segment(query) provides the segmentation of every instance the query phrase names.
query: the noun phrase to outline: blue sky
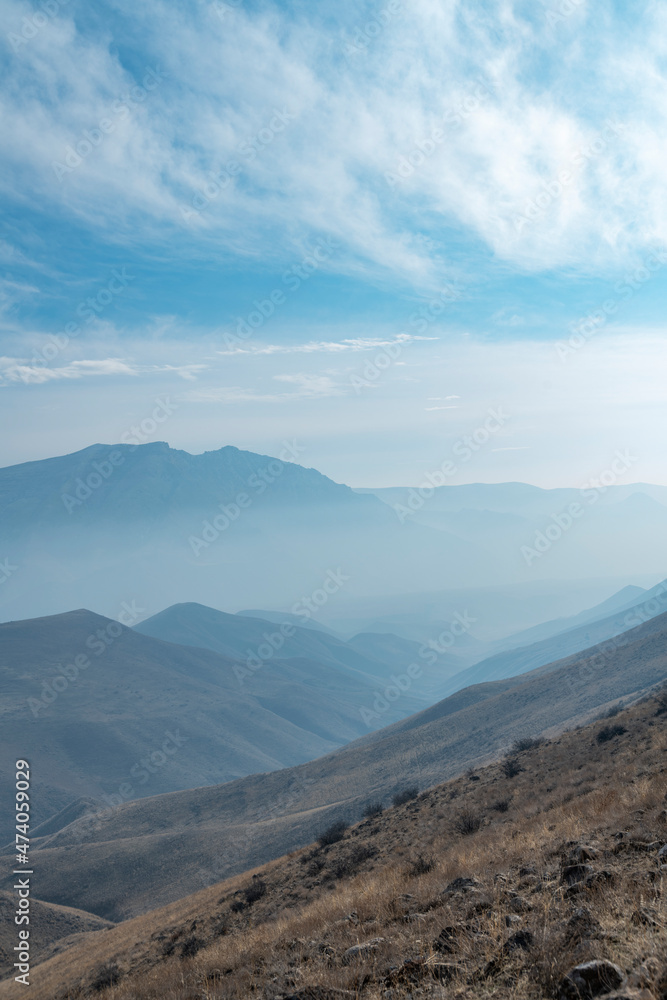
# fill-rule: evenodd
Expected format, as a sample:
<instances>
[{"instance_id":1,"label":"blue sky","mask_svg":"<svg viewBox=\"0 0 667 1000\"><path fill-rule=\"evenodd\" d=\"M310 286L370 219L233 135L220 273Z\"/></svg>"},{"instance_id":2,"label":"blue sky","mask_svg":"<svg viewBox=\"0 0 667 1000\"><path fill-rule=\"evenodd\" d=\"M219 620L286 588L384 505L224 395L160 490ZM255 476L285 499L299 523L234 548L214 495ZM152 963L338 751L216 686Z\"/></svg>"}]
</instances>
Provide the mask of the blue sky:
<instances>
[{"instance_id":1,"label":"blue sky","mask_svg":"<svg viewBox=\"0 0 667 1000\"><path fill-rule=\"evenodd\" d=\"M665 377L664 318L667 230L667 15L663 6L581 2L494 2L274 3L239 0L36 4L5 0L1 49L4 83L1 102L3 227L0 239L0 413L3 421L2 464L62 454L98 441L117 441L167 397L173 414L152 435L195 453L229 444L275 454L287 438L302 441L304 463L354 485L409 484L441 465L458 439L482 425L490 408L503 406L510 417L457 481L523 480L543 485L578 485L606 467L618 448L637 454L631 478L666 483L662 443Z\"/></svg>"}]
</instances>

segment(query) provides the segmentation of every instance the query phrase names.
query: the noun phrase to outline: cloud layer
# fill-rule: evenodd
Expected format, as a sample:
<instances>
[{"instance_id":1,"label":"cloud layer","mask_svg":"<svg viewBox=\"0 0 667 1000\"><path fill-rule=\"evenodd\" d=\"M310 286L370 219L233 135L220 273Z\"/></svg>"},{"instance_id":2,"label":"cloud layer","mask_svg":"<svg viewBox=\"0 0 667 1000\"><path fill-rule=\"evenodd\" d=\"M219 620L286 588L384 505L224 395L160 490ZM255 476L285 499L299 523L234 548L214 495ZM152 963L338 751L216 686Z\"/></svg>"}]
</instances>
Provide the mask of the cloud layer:
<instances>
[{"instance_id":1,"label":"cloud layer","mask_svg":"<svg viewBox=\"0 0 667 1000\"><path fill-rule=\"evenodd\" d=\"M5 55L11 74L0 105L0 128L13 139L3 149L4 194L54 212L65 211L85 226L169 250L168 240L177 235L183 255L287 259L323 232L337 237L344 247L325 267L355 274L394 276L424 289L461 270L462 248L521 270L603 268L667 240L665 10L656 4L637 12L634 26L582 2L565 18L554 8L495 0L482 6L422 0L384 5L325 4L303 19L299 5L149 2L103 3L92 23L81 3L69 2L29 39L24 37L34 9L20 0L5 3Z\"/></svg>"}]
</instances>

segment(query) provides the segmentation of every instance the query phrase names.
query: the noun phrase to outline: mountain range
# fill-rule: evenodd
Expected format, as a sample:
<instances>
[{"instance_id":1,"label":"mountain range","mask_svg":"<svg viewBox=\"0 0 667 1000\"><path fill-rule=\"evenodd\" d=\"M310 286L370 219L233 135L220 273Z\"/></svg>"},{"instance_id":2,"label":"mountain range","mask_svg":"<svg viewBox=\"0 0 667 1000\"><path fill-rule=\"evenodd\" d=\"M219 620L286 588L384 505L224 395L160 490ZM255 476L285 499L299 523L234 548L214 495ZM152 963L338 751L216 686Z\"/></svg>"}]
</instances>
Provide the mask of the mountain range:
<instances>
[{"instance_id":1,"label":"mountain range","mask_svg":"<svg viewBox=\"0 0 667 1000\"><path fill-rule=\"evenodd\" d=\"M5 620L41 617L83 607L133 625L171 605L186 601L233 610L262 607L317 619L349 637L361 631L390 631L421 642L428 636L373 626L373 619L407 614L411 602L433 605L433 619L441 621L473 599L477 622L469 637L495 639L546 620L549 608L599 601L634 577L636 583L653 583L662 576L661 556L667 537L667 509L664 489L641 484L586 490L543 490L522 484L445 486L421 492L412 514L399 516L396 503L409 504L409 489L357 492L297 463L305 451L297 442L285 443L277 458L228 447L196 456L155 442L141 445L94 445L76 453L0 469L0 551L3 561L0 613ZM354 616L370 601L375 609L362 627L340 628L334 619ZM555 522L572 503L582 510L565 530ZM544 552L538 539L550 532Z\"/></svg>"}]
</instances>

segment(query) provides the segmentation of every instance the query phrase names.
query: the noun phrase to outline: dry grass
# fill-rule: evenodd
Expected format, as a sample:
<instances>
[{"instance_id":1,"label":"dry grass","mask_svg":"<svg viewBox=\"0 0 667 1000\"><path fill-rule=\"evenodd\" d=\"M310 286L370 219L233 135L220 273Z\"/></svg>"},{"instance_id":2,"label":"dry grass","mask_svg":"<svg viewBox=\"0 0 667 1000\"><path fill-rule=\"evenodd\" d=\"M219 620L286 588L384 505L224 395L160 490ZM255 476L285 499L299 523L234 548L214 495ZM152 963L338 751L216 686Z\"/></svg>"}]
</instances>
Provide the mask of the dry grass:
<instances>
[{"instance_id":1,"label":"dry grass","mask_svg":"<svg viewBox=\"0 0 667 1000\"><path fill-rule=\"evenodd\" d=\"M573 964L593 958L610 958L630 976L630 985L648 989L638 1000L665 996L667 941L663 878L657 849L666 841L665 774L667 767L667 717L653 698L616 716L627 730L599 743L600 722L521 752L521 772L507 778L501 761L432 789L349 828L337 842L311 846L179 902L90 937L87 943L34 969L32 1000L73 1000L93 996L108 1000L233 1000L298 996L298 1000L397 1000L404 997L489 997L535 1000L558 996L563 976ZM0 985L1 998L24 995L12 983ZM357 954L346 954L348 948L368 944Z\"/></svg>"}]
</instances>

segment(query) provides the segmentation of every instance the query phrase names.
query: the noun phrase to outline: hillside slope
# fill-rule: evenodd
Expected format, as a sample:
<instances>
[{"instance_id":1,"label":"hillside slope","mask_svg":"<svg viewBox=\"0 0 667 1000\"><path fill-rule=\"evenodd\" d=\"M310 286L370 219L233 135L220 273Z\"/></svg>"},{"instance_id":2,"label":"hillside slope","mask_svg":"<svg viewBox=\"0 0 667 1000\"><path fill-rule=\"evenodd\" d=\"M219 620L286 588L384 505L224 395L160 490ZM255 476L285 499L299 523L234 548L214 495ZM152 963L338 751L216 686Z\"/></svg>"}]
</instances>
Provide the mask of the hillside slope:
<instances>
[{"instance_id":1,"label":"hillside slope","mask_svg":"<svg viewBox=\"0 0 667 1000\"><path fill-rule=\"evenodd\" d=\"M601 618L594 617L583 624L562 630L539 641L505 650L483 659L443 682L440 693L443 697L466 686L515 676L559 660L624 633L642 623L665 613L667 609L667 581L646 592L639 604L625 603L612 615Z\"/></svg>"},{"instance_id":2,"label":"hillside slope","mask_svg":"<svg viewBox=\"0 0 667 1000\"><path fill-rule=\"evenodd\" d=\"M566 978L573 968L594 960L610 979L594 992L639 1000L663 999L667 985L667 920L661 863L667 831L664 797L667 786L667 697L662 693L615 715L529 748L421 793L327 839L87 939L74 952L58 956L32 970L31 995L36 1000L79 1000L93 993L102 1000L192 1000L196 998L297 997L301 1000L417 996L495 997L522 1000L574 997ZM0 983L1 1000L22 996L14 983Z\"/></svg>"},{"instance_id":3,"label":"hillside slope","mask_svg":"<svg viewBox=\"0 0 667 1000\"><path fill-rule=\"evenodd\" d=\"M2 689L0 786L4 795L10 794L17 746L32 761L35 777L35 824L42 822L80 796L111 803L196 785L217 784L243 775L294 765L328 752L368 731L358 711L372 699L379 679L350 666L306 658L257 660L258 670L248 670L246 663L203 649L160 641L84 610L42 619L0 624L0 684ZM426 703L413 697L392 709L394 719ZM8 839L12 830L7 814L0 820L0 844ZM362 663L362 655L350 650L350 657Z\"/></svg>"},{"instance_id":4,"label":"hillside slope","mask_svg":"<svg viewBox=\"0 0 667 1000\"><path fill-rule=\"evenodd\" d=\"M384 799L406 784L431 785L498 754L518 737L554 732L585 719L619 699L632 698L667 678L667 615L661 615L610 643L522 676L465 689L434 706L307 764L266 774L257 774L220 786L188 790L127 803L93 818L77 820L43 841L35 855L41 868L40 892L42 897L82 908L111 919L123 919L186 895L197 887L262 863L312 840L322 825L337 819L357 819L369 798Z\"/></svg>"}]
</instances>

